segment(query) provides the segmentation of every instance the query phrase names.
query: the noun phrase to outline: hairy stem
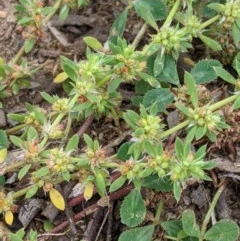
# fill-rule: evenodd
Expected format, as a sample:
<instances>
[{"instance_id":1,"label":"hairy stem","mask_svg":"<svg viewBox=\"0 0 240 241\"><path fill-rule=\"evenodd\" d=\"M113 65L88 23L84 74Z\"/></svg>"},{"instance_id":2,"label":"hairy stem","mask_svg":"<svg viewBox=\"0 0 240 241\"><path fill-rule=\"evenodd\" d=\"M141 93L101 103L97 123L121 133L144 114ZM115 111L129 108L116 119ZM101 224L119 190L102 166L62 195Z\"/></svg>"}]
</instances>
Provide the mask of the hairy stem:
<instances>
[{"instance_id":1,"label":"hairy stem","mask_svg":"<svg viewBox=\"0 0 240 241\"><path fill-rule=\"evenodd\" d=\"M223 182L216 193L211 203L207 213L204 220L202 224L199 240L199 241L203 241L204 240L204 236L206 232L207 228L207 226L208 224L215 207L220 196L224 190L227 185L227 180L224 180Z\"/></svg>"},{"instance_id":2,"label":"hairy stem","mask_svg":"<svg viewBox=\"0 0 240 241\"><path fill-rule=\"evenodd\" d=\"M181 3L181 0L177 0L171 10L170 13L169 13L167 18L164 23L162 27L166 27L166 26L170 25L174 17L174 16L176 13Z\"/></svg>"},{"instance_id":3,"label":"hairy stem","mask_svg":"<svg viewBox=\"0 0 240 241\"><path fill-rule=\"evenodd\" d=\"M210 25L216 21L222 16L219 15L217 15L212 18L201 24L200 29L203 29Z\"/></svg>"}]
</instances>

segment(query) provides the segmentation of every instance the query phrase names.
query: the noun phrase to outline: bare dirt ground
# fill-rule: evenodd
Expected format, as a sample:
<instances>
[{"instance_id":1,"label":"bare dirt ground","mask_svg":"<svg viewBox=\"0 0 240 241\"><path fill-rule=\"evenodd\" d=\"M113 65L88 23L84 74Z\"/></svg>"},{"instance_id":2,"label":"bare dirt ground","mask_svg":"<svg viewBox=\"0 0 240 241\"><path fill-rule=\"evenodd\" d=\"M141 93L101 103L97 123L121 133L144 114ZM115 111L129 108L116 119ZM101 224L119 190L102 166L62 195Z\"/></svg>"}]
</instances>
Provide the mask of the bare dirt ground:
<instances>
[{"instance_id":1,"label":"bare dirt ground","mask_svg":"<svg viewBox=\"0 0 240 241\"><path fill-rule=\"evenodd\" d=\"M61 87L53 84L52 81L60 69L60 55L64 55L72 59L78 60L83 59L86 47L82 38L85 36L93 36L103 43L107 40L108 35L111 25L116 17L124 9L124 4L120 1L113 1L109 0L105 1L99 0L92 3L86 9L76 11L71 13L66 21L62 23L55 16L51 21L51 26L59 32L58 36L51 29L47 29L43 40L27 57L30 66L36 66L41 65L45 66L32 77L32 87L28 89L23 89L18 96L8 98L4 103L3 111L6 113L15 113L24 111L24 103L27 102L40 105L45 105L38 92L39 90L48 92L61 94ZM188 187L183 191L182 197L179 203L176 202L172 194L146 190L144 188L143 193L148 210L145 224L152 219L156 206L160 199L164 200L164 210L161 217L162 220L176 219L180 217L182 211L188 208L193 209L199 221L202 219L206 212L219 183L225 176L228 180L228 184L216 207L214 218L219 219L225 218L234 220L240 225L240 197L239 193L240 189L239 180L240 164L240 153L239 138L238 136L222 146L220 150L217 146L212 146L210 152L213 157L218 159L219 167L213 170L210 174L214 182L193 183L189 183ZM111 204L111 208L103 208L92 215L81 220L77 225L78 230L74 237L70 231L64 235L47 240L57 240L61 241L74 240L80 240L86 235L89 241L95 240L97 230L103 222L104 216L109 215L109 220L103 225L99 240L106 240L107 234L111 233L112 241L117 240L120 233L126 228L120 223L119 212L121 200L118 200ZM11 60L24 43L21 34L21 30L17 26L13 5L16 1L10 0L6 1L0 0L0 11L5 12L6 16L0 17L0 55L6 62ZM117 133L111 123L102 120L93 124L89 133L98 137L104 146L115 139ZM133 12L128 22L124 36L130 43L132 41L141 27L142 22ZM27 224L27 229L31 228L36 229L41 233L43 232L42 222L46 218L41 211L31 218L31 223ZM51 221L55 226L67 218L63 215L57 215ZM155 230L155 240L162 240L163 231L159 228ZM13 232L22 227L20 222L16 220L13 226L8 228ZM124 90L127 96L132 94L131 86L125 86ZM73 212L79 211L83 206L74 208ZM23 201L18 203L21 208ZM3 128L12 124L7 123ZM85 202L85 206L91 205ZM95 229L92 224L94 221ZM129 104L128 100L125 104Z\"/></svg>"}]
</instances>

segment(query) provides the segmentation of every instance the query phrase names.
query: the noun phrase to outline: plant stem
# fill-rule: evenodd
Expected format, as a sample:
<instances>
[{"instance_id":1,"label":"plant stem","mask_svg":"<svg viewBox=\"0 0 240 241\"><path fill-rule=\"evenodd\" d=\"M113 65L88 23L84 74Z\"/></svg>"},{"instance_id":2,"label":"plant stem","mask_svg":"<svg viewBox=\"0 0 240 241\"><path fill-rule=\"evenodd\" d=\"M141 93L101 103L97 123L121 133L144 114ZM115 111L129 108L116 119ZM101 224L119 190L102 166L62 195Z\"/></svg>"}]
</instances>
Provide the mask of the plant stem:
<instances>
[{"instance_id":1,"label":"plant stem","mask_svg":"<svg viewBox=\"0 0 240 241\"><path fill-rule=\"evenodd\" d=\"M72 118L71 118L70 114L68 114L67 123L64 133L66 138L68 137L71 127L72 122Z\"/></svg>"},{"instance_id":2,"label":"plant stem","mask_svg":"<svg viewBox=\"0 0 240 241\"><path fill-rule=\"evenodd\" d=\"M22 124L15 126L14 127L7 130L6 129L6 134L8 134L8 135L16 132L22 129L28 125L24 123L25 124Z\"/></svg>"},{"instance_id":3,"label":"plant stem","mask_svg":"<svg viewBox=\"0 0 240 241\"><path fill-rule=\"evenodd\" d=\"M223 106L228 104L236 100L239 96L238 95L234 95L232 96L231 96L216 103L215 103L210 106L209 107L210 110L213 111L214 111L222 107Z\"/></svg>"},{"instance_id":4,"label":"plant stem","mask_svg":"<svg viewBox=\"0 0 240 241\"><path fill-rule=\"evenodd\" d=\"M164 23L162 27L165 27L171 24L172 21L174 16L176 13L181 3L181 0L177 0L174 4L174 5L171 10L170 13L169 13L167 18Z\"/></svg>"},{"instance_id":5,"label":"plant stem","mask_svg":"<svg viewBox=\"0 0 240 241\"><path fill-rule=\"evenodd\" d=\"M58 114L58 115L52 124L52 128L56 127L60 122L65 115L65 113L62 113Z\"/></svg>"},{"instance_id":6,"label":"plant stem","mask_svg":"<svg viewBox=\"0 0 240 241\"><path fill-rule=\"evenodd\" d=\"M133 47L136 48L146 32L149 26L147 23L144 23L140 30L133 41L132 44Z\"/></svg>"},{"instance_id":7,"label":"plant stem","mask_svg":"<svg viewBox=\"0 0 240 241\"><path fill-rule=\"evenodd\" d=\"M12 62L13 64L17 64L25 52L25 49L23 45L16 55Z\"/></svg>"},{"instance_id":8,"label":"plant stem","mask_svg":"<svg viewBox=\"0 0 240 241\"><path fill-rule=\"evenodd\" d=\"M19 161L13 164L6 167L4 171L4 175L6 173L15 171L19 168L25 164L26 164L26 160L25 159L20 161Z\"/></svg>"},{"instance_id":9,"label":"plant stem","mask_svg":"<svg viewBox=\"0 0 240 241\"><path fill-rule=\"evenodd\" d=\"M220 18L220 15L217 15L212 18L201 24L199 29L203 29L210 25L216 21Z\"/></svg>"},{"instance_id":10,"label":"plant stem","mask_svg":"<svg viewBox=\"0 0 240 241\"><path fill-rule=\"evenodd\" d=\"M163 139L168 136L182 129L191 123L191 120L187 120L183 122L174 127L163 132L159 135L159 139ZM228 104L236 100L239 96L238 95L234 95L232 96L231 96L210 106L209 107L210 110L213 111L214 111L222 107L223 106Z\"/></svg>"},{"instance_id":11,"label":"plant stem","mask_svg":"<svg viewBox=\"0 0 240 241\"><path fill-rule=\"evenodd\" d=\"M14 193L13 192L12 198L15 199L16 199L26 194L30 189L36 185L37 184L32 184L34 185L29 186Z\"/></svg>"},{"instance_id":12,"label":"plant stem","mask_svg":"<svg viewBox=\"0 0 240 241\"><path fill-rule=\"evenodd\" d=\"M167 130L167 131L162 132L159 136L159 139L165 139L163 138L167 137L172 134L182 129L191 123L191 120L187 120L183 122L172 128Z\"/></svg>"},{"instance_id":13,"label":"plant stem","mask_svg":"<svg viewBox=\"0 0 240 241\"><path fill-rule=\"evenodd\" d=\"M204 220L202 224L199 240L199 241L203 241L204 240L204 236L206 232L207 228L207 226L208 224L215 207L220 196L225 188L227 184L227 180L225 179L214 196Z\"/></svg>"},{"instance_id":14,"label":"plant stem","mask_svg":"<svg viewBox=\"0 0 240 241\"><path fill-rule=\"evenodd\" d=\"M163 200L160 200L157 206L157 210L155 215L153 223L154 225L158 225L160 222L160 218L163 208L163 204L164 204Z\"/></svg>"},{"instance_id":15,"label":"plant stem","mask_svg":"<svg viewBox=\"0 0 240 241\"><path fill-rule=\"evenodd\" d=\"M45 135L43 139L40 144L40 147L43 148L44 148L44 147L46 144L48 140L48 135Z\"/></svg>"},{"instance_id":16,"label":"plant stem","mask_svg":"<svg viewBox=\"0 0 240 241\"><path fill-rule=\"evenodd\" d=\"M62 2L62 0L58 0L54 6L53 9L54 7L54 11L48 15L47 15L43 21L44 24L46 24L52 17L56 12L60 6ZM22 56L23 56L25 52L24 45L23 45L16 55L12 62L13 64L17 64L20 60Z\"/></svg>"},{"instance_id":17,"label":"plant stem","mask_svg":"<svg viewBox=\"0 0 240 241\"><path fill-rule=\"evenodd\" d=\"M58 0L55 4L53 8L56 10L52 12L48 15L47 15L43 21L43 22L45 25L48 21L49 23L49 21L53 16L61 5L62 4L62 0Z\"/></svg>"}]
</instances>

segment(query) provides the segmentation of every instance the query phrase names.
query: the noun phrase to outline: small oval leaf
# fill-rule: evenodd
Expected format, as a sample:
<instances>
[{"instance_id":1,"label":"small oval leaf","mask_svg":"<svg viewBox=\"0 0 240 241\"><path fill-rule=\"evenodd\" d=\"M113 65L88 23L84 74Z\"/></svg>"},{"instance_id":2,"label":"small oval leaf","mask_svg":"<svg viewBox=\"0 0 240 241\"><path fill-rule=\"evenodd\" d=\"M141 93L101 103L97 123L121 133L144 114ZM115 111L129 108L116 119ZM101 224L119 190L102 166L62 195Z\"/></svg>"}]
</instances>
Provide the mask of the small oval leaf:
<instances>
[{"instance_id":1,"label":"small oval leaf","mask_svg":"<svg viewBox=\"0 0 240 241\"><path fill-rule=\"evenodd\" d=\"M99 50L103 49L103 47L101 43L95 38L91 37L87 36L89 37L84 37L83 39L86 44L91 48L96 51L101 51Z\"/></svg>"},{"instance_id":2,"label":"small oval leaf","mask_svg":"<svg viewBox=\"0 0 240 241\"><path fill-rule=\"evenodd\" d=\"M59 73L54 79L53 82L59 84L57 83L61 83L65 81L68 77L68 76L65 72L61 72L63 73Z\"/></svg>"},{"instance_id":3,"label":"small oval leaf","mask_svg":"<svg viewBox=\"0 0 240 241\"><path fill-rule=\"evenodd\" d=\"M6 212L4 218L5 218L5 222L9 225L12 225L14 217L12 212L10 210Z\"/></svg>"},{"instance_id":4,"label":"small oval leaf","mask_svg":"<svg viewBox=\"0 0 240 241\"><path fill-rule=\"evenodd\" d=\"M60 193L60 192L53 188L51 189L50 189L49 193L50 199L54 206L58 209L62 211L65 209L65 202L63 197Z\"/></svg>"},{"instance_id":5,"label":"small oval leaf","mask_svg":"<svg viewBox=\"0 0 240 241\"><path fill-rule=\"evenodd\" d=\"M84 198L87 202L93 195L93 191L94 187L92 182L87 182L85 186L84 193Z\"/></svg>"},{"instance_id":6,"label":"small oval leaf","mask_svg":"<svg viewBox=\"0 0 240 241\"><path fill-rule=\"evenodd\" d=\"M2 148L4 149L0 150L0 163L4 162L5 158L6 160L7 154L7 148Z\"/></svg>"}]
</instances>

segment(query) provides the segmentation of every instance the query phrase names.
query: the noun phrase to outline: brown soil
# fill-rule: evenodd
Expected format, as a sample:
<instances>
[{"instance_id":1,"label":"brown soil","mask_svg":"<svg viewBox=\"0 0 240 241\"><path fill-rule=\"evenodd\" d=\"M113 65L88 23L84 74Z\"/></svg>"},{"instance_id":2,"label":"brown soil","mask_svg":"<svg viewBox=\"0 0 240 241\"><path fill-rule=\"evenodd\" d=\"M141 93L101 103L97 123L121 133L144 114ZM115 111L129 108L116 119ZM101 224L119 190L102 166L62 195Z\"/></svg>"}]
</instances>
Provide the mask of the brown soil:
<instances>
[{"instance_id":1,"label":"brown soil","mask_svg":"<svg viewBox=\"0 0 240 241\"><path fill-rule=\"evenodd\" d=\"M64 55L72 59L83 60L86 47L83 41L83 36L93 36L103 43L107 40L108 34L111 26L114 20L124 8L124 1L99 0L92 3L86 9L73 12L69 15L68 21L64 23L59 22L57 17L52 18L52 23L61 34L61 38L57 39L49 30L46 32L42 41L33 51L26 56L30 67L41 65L45 66L32 77L32 87L28 89L23 89L18 96L9 98L4 103L4 108L5 113L24 112L24 102L29 102L40 105L44 104L38 92L39 90L48 92L61 94L61 87L53 84L52 81L60 69L60 55ZM240 155L239 140L235 140L233 143L229 143L224 149L218 150L217 146L212 146L214 156L218 156L219 163L220 167L212 171L210 175L216 178L215 182L190 183L183 192L181 201L177 204L172 194L151 191L143 189L143 192L148 210L148 214L146 218L146 224L150 221L156 210L156 206L160 199L164 201L164 210L161 217L162 220L176 219L180 217L182 211L188 208L193 209L199 221L202 220L212 199L213 195L216 191L220 176L227 176L229 183L218 203L214 216L218 219L228 218L233 220L240 224L240 197L238 193L240 187L238 174L240 171L237 164L240 162ZM64 235L46 239L49 240L82 240L86 235L85 231L92 232L96 235L97 233L91 223L95 219L96 225L101 226L105 215L109 214L109 220L103 225L101 233L98 240L106 240L107 232L111 232L112 241L117 240L119 235L126 227L120 223L119 211L121 199L112 203L109 208L105 208L92 215L83 219L76 224L78 231L73 235L71 230ZM13 9L14 0L5 1L0 0L0 11L6 12L6 17L0 17L0 55L6 62L11 61L24 42L21 35L21 31L17 25ZM107 145L117 137L118 133L114 125L106 120L102 120L94 123L89 134L97 136L103 146ZM133 13L131 13L124 36L130 42L133 40L142 25L142 21ZM38 212L27 227L28 231L30 228L37 229L39 233L43 233L42 222L47 219ZM56 217L51 221L55 226L67 218L65 214L61 215L57 213ZM163 231L158 227L154 233L155 240L162 240ZM16 219L13 227L9 227L13 232L22 227L20 222ZM131 95L131 89L127 86L122 90L127 95ZM84 207L75 207L72 211L77 212ZM88 241L94 241L95 237L88 236ZM25 203L20 202L19 208ZM96 221L98 215L101 217ZM113 147L112 152L116 151ZM231 160L227 157L232 156ZM90 204L83 204L87 206Z\"/></svg>"}]
</instances>

